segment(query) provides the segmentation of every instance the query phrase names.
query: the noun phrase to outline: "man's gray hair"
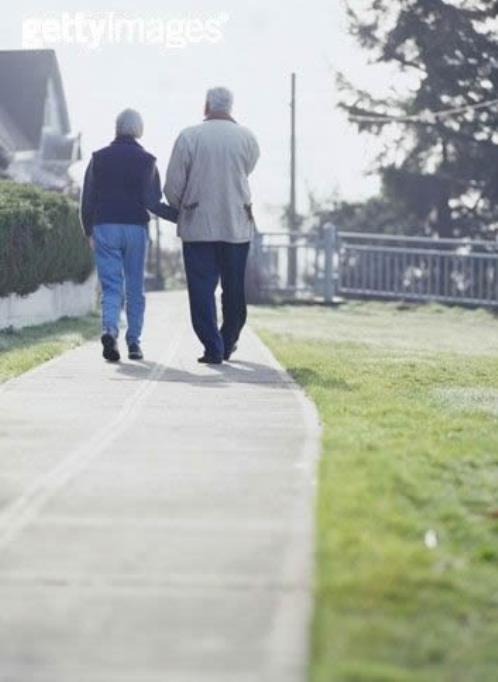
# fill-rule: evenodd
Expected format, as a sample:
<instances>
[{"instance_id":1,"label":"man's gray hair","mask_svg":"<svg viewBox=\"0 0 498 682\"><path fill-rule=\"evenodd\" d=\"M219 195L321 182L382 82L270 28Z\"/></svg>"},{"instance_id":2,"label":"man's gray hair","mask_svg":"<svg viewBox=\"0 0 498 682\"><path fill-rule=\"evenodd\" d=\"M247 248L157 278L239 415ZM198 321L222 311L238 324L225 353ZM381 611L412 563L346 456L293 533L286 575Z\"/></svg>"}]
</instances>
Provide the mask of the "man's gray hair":
<instances>
[{"instance_id":1,"label":"man's gray hair","mask_svg":"<svg viewBox=\"0 0 498 682\"><path fill-rule=\"evenodd\" d=\"M210 112L216 112L230 114L232 110L234 97L232 92L228 89L224 87L215 87L208 90L206 99Z\"/></svg>"},{"instance_id":2,"label":"man's gray hair","mask_svg":"<svg viewBox=\"0 0 498 682\"><path fill-rule=\"evenodd\" d=\"M124 135L139 138L143 135L144 124L140 113L132 109L126 109L117 116L116 123L116 136L122 136Z\"/></svg>"}]
</instances>

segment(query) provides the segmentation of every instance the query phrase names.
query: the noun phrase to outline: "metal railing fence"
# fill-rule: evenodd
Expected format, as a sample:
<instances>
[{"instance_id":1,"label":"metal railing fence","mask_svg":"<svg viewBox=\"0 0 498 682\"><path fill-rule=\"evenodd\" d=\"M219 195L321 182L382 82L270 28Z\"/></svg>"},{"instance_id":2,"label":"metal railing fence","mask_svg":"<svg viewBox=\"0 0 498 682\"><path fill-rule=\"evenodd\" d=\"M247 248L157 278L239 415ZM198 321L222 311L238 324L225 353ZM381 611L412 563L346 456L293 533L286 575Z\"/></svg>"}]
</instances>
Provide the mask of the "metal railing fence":
<instances>
[{"instance_id":1,"label":"metal railing fence","mask_svg":"<svg viewBox=\"0 0 498 682\"><path fill-rule=\"evenodd\" d=\"M341 232L330 224L306 234L262 233L257 235L253 250L261 275L261 288L266 295L276 294L288 298L309 298L330 301L337 297L353 297L404 300L417 302L434 301L491 307L498 307L498 242L449 239L438 239L393 235ZM297 277L289 278L289 263L294 261L293 252L297 261Z\"/></svg>"}]
</instances>

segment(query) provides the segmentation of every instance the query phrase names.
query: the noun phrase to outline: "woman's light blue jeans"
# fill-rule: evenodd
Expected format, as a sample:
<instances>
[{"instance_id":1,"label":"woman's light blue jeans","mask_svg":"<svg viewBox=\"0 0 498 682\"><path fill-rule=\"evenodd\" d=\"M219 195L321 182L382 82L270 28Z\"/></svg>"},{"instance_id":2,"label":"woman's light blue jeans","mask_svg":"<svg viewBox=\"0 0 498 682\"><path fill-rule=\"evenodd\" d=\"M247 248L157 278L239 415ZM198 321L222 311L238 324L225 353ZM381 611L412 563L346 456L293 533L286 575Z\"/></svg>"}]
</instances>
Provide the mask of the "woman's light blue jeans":
<instances>
[{"instance_id":1,"label":"woman's light blue jeans","mask_svg":"<svg viewBox=\"0 0 498 682\"><path fill-rule=\"evenodd\" d=\"M143 326L145 307L144 279L148 234L146 225L105 223L95 226L93 231L96 265L102 291L102 323L103 333L108 333L117 339L119 332L119 323L123 300L125 301L128 327L126 337L127 344L139 343Z\"/></svg>"}]
</instances>

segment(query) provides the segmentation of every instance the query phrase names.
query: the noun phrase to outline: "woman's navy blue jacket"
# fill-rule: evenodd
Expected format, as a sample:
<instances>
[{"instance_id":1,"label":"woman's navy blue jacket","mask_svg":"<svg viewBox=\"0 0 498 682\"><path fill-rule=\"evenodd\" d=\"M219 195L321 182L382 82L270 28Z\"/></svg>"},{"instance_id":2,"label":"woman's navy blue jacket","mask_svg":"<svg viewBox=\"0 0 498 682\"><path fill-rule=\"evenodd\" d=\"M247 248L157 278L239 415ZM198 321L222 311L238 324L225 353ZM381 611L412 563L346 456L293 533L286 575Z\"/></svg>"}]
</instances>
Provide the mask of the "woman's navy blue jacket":
<instances>
[{"instance_id":1,"label":"woman's navy blue jacket","mask_svg":"<svg viewBox=\"0 0 498 682\"><path fill-rule=\"evenodd\" d=\"M156 158L148 152L131 136L118 136L110 145L93 153L92 158L86 170L81 200L81 220L84 231L88 236L92 235L94 225L105 223L115 223L147 225L149 221L149 211L171 222L177 222L178 211L162 201L162 194L159 174L156 164Z\"/></svg>"}]
</instances>

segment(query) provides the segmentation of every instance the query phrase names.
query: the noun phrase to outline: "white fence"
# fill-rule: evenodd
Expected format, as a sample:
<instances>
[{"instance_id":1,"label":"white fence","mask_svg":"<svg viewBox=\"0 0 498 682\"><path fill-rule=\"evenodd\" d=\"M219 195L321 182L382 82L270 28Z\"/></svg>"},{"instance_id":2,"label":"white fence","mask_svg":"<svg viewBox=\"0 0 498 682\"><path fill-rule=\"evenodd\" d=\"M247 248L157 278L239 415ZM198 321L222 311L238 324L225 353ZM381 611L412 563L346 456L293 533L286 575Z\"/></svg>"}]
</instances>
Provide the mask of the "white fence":
<instances>
[{"instance_id":1,"label":"white fence","mask_svg":"<svg viewBox=\"0 0 498 682\"><path fill-rule=\"evenodd\" d=\"M438 239L362 233L340 232L330 225L306 235L283 233L263 233L258 235L254 247L254 257L259 266L262 293L289 298L312 298L330 301L337 297L353 297L402 300L418 302L433 301L491 307L498 307L498 242L449 239Z\"/></svg>"},{"instance_id":2,"label":"white fence","mask_svg":"<svg viewBox=\"0 0 498 682\"><path fill-rule=\"evenodd\" d=\"M64 317L81 317L94 311L96 307L97 295L96 275L92 274L86 282L79 284L68 282L47 286L43 285L36 292L22 297L14 294L0 299L0 330L8 328L20 329L21 328L55 321Z\"/></svg>"}]
</instances>

